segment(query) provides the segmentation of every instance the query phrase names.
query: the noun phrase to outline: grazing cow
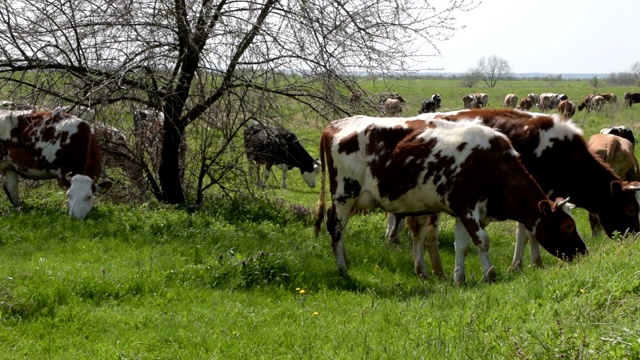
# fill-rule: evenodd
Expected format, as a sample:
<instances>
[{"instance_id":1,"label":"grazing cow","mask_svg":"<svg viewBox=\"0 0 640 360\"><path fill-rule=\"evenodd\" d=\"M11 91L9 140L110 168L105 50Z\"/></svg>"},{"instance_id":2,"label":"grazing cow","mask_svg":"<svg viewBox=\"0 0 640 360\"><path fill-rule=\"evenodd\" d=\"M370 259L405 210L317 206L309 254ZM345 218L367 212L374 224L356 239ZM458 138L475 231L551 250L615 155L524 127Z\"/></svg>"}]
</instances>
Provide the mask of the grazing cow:
<instances>
[{"instance_id":1,"label":"grazing cow","mask_svg":"<svg viewBox=\"0 0 640 360\"><path fill-rule=\"evenodd\" d=\"M522 99L518 108L519 110L528 111L532 108L534 103L533 103L529 97L525 97L527 98Z\"/></svg>"},{"instance_id":2,"label":"grazing cow","mask_svg":"<svg viewBox=\"0 0 640 360\"><path fill-rule=\"evenodd\" d=\"M55 107L52 112L65 112L75 116L85 121L89 122L93 122L96 117L95 111L91 108L80 105L70 105L66 106L60 107Z\"/></svg>"},{"instance_id":3,"label":"grazing cow","mask_svg":"<svg viewBox=\"0 0 640 360\"><path fill-rule=\"evenodd\" d=\"M504 133L511 141L514 148L520 155L523 164L550 199L561 198L570 198L573 204L598 215L606 233L611 238L615 233L636 232L640 231L638 196L640 188L640 183L623 181L607 166L590 152L582 135L582 131L571 122L561 120L557 114L550 116L507 109L493 110L476 109L445 113L421 114L420 119L443 119L453 121L464 121L473 120ZM537 265L543 264L534 238L524 231L523 226L518 224L516 249L512 266L518 269L522 264L524 246L529 238L533 263Z\"/></svg>"},{"instance_id":4,"label":"grazing cow","mask_svg":"<svg viewBox=\"0 0 640 360\"><path fill-rule=\"evenodd\" d=\"M625 138L635 146L636 142L635 137L632 130L624 126L611 126L613 127L604 128L600 130L600 134L607 134L616 135Z\"/></svg>"},{"instance_id":5,"label":"grazing cow","mask_svg":"<svg viewBox=\"0 0 640 360\"><path fill-rule=\"evenodd\" d=\"M244 140L246 155L250 162L250 174L253 167L256 168L257 183L259 187L264 188L266 182L270 174L271 168L274 164L280 166L282 170L282 188L286 190L286 172L296 167L300 169L303 178L306 184L310 187L315 187L316 181L316 176L319 170L318 164L301 145L294 133L282 127L265 125L257 121L253 120L246 124L244 131ZM259 166L264 164L265 168L264 181L261 182L259 174Z\"/></svg>"},{"instance_id":6,"label":"grazing cow","mask_svg":"<svg viewBox=\"0 0 640 360\"><path fill-rule=\"evenodd\" d=\"M516 107L518 104L518 96L515 94L507 94L505 97L503 105L503 107L507 107L516 108Z\"/></svg>"},{"instance_id":7,"label":"grazing cow","mask_svg":"<svg viewBox=\"0 0 640 360\"><path fill-rule=\"evenodd\" d=\"M552 101L556 94L548 93L542 93L541 95L540 93L539 104L539 108L543 111L545 111L552 108Z\"/></svg>"},{"instance_id":8,"label":"grazing cow","mask_svg":"<svg viewBox=\"0 0 640 360\"><path fill-rule=\"evenodd\" d=\"M586 95L582 102L577 106L578 111L581 111L586 108L589 113L591 110L591 101L594 96L594 94L589 94L587 95Z\"/></svg>"},{"instance_id":9,"label":"grazing cow","mask_svg":"<svg viewBox=\"0 0 640 360\"><path fill-rule=\"evenodd\" d=\"M484 93L478 93L474 94L478 103L478 107L481 108L483 108L487 106L488 104L488 94Z\"/></svg>"},{"instance_id":10,"label":"grazing cow","mask_svg":"<svg viewBox=\"0 0 640 360\"><path fill-rule=\"evenodd\" d=\"M640 93L638 92L625 92L624 95L625 106L630 107L635 103L640 103Z\"/></svg>"},{"instance_id":11,"label":"grazing cow","mask_svg":"<svg viewBox=\"0 0 640 360\"><path fill-rule=\"evenodd\" d=\"M594 110L599 111L603 110L605 101L604 97L603 97L599 95L595 95L591 98L590 105L589 103L590 110Z\"/></svg>"},{"instance_id":12,"label":"grazing cow","mask_svg":"<svg viewBox=\"0 0 640 360\"><path fill-rule=\"evenodd\" d=\"M396 99L393 99L389 98L384 101L383 106L383 114L387 115L388 116L401 116L402 114L402 110L403 104L400 100Z\"/></svg>"},{"instance_id":13,"label":"grazing cow","mask_svg":"<svg viewBox=\"0 0 640 360\"><path fill-rule=\"evenodd\" d=\"M68 208L69 214L78 219L84 219L93 206L96 194L106 192L112 185L111 181L98 184L94 182L100 177L102 161L98 142L89 124L78 118L62 112L52 113L44 110L32 111L0 111L0 140L2 144L0 162L0 170L5 178L4 188L12 205L19 207L22 203L18 190L18 176L33 180L57 179L61 186L67 188Z\"/></svg>"},{"instance_id":14,"label":"grazing cow","mask_svg":"<svg viewBox=\"0 0 640 360\"><path fill-rule=\"evenodd\" d=\"M481 104L479 98L475 95L477 94L468 94L470 95L465 95L462 100L463 100L464 108L467 109L480 108Z\"/></svg>"},{"instance_id":15,"label":"grazing cow","mask_svg":"<svg viewBox=\"0 0 640 360\"><path fill-rule=\"evenodd\" d=\"M439 94L432 94L431 99L436 105L436 109L440 108L441 106L441 100L442 102L441 95Z\"/></svg>"},{"instance_id":16,"label":"grazing cow","mask_svg":"<svg viewBox=\"0 0 640 360\"><path fill-rule=\"evenodd\" d=\"M612 103L616 103L617 101L617 96L613 93L603 93L601 94L597 94L603 97L605 102Z\"/></svg>"},{"instance_id":17,"label":"grazing cow","mask_svg":"<svg viewBox=\"0 0 640 360\"><path fill-rule=\"evenodd\" d=\"M586 252L586 246L578 234L571 216L564 208L565 201L550 202L521 164L507 137L492 129L472 122L453 122L412 118L378 118L356 116L331 122L324 130L321 137L320 152L322 177L320 198L315 225L316 237L325 216L325 168L329 171L329 180L332 205L328 212L327 229L332 239L333 250L338 269L343 277L349 277L345 261L344 236L349 218L356 210L380 207L392 213L415 216L410 223L413 237L414 261L415 273L424 278L428 277L424 260L425 231L429 214L447 213L457 217L455 235L456 259L455 282L464 282L464 258L471 240L478 248L486 281L494 281L496 276L488 255L489 240L485 228L490 221L512 219L524 222L527 228L548 251L559 257L569 259ZM436 240L427 244L432 263L439 258Z\"/></svg>"},{"instance_id":18,"label":"grazing cow","mask_svg":"<svg viewBox=\"0 0 640 360\"><path fill-rule=\"evenodd\" d=\"M564 119L570 119L574 116L576 109L574 103L568 100L563 100L558 104L557 109L561 115Z\"/></svg>"},{"instance_id":19,"label":"grazing cow","mask_svg":"<svg viewBox=\"0 0 640 360\"><path fill-rule=\"evenodd\" d=\"M609 164L614 171L622 180L631 181L640 181L638 162L634 154L634 144L625 138L616 135L608 134L594 134L588 140L587 145L590 151L595 154L608 164ZM595 237L600 231L601 227L599 223L598 216L590 213L589 216L592 232L592 237Z\"/></svg>"},{"instance_id":20,"label":"grazing cow","mask_svg":"<svg viewBox=\"0 0 640 360\"><path fill-rule=\"evenodd\" d=\"M429 100L424 100L419 110L418 114L433 112L435 112L437 108L437 105L433 100L429 99Z\"/></svg>"},{"instance_id":21,"label":"grazing cow","mask_svg":"<svg viewBox=\"0 0 640 360\"><path fill-rule=\"evenodd\" d=\"M531 102L531 103L537 107L539 107L540 101L540 94L530 93L527 96L527 97Z\"/></svg>"}]
</instances>

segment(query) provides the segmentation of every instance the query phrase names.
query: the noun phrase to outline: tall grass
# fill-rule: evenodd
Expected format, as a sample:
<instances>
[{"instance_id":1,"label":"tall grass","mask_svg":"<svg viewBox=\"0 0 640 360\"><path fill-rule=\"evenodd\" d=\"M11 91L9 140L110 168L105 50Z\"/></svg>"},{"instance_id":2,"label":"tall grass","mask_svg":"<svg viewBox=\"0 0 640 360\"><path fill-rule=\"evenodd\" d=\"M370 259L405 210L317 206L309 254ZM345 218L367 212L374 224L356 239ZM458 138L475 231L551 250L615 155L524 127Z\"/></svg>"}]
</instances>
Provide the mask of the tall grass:
<instances>
[{"instance_id":1,"label":"tall grass","mask_svg":"<svg viewBox=\"0 0 640 360\"><path fill-rule=\"evenodd\" d=\"M581 208L574 211L579 229L589 244L590 256L566 264L544 252L544 269L527 266L520 272L509 271L516 233L513 221L490 224L491 257L499 273L496 284L483 284L480 264L474 251L467 258L467 284L456 287L449 276L421 281L414 275L409 235L402 233L400 246L388 245L384 238L384 214L380 211L353 217L345 238L353 282L346 282L338 276L326 231L316 239L311 228L311 216L319 191L307 187L296 172L289 175L289 190L279 190L280 179L273 175L266 190L232 200L212 198L203 209L181 209L154 203L133 207L101 199L86 221L75 221L64 213L64 192L49 183L33 189L21 188L26 205L23 209L12 209L5 198L0 205L0 358L119 359L370 358L640 358L640 326L636 318L640 307L640 246L634 237L589 238L587 215ZM420 101L436 91L443 95L443 110L459 109L462 95L482 90L461 88L457 82L418 80L398 81L398 90L408 101L407 114L417 110ZM501 107L504 94L551 91L567 93L575 101L591 91L584 81L549 83L501 82L490 94L490 107ZM609 124L634 125L638 110L611 106L600 113L578 114L575 119L588 135ZM453 218L444 217L440 235L440 249L447 274L453 271ZM321 128L307 127L301 131L309 138L317 138ZM612 88L620 98L627 89ZM311 154L318 154L314 144L309 144Z\"/></svg>"}]
</instances>

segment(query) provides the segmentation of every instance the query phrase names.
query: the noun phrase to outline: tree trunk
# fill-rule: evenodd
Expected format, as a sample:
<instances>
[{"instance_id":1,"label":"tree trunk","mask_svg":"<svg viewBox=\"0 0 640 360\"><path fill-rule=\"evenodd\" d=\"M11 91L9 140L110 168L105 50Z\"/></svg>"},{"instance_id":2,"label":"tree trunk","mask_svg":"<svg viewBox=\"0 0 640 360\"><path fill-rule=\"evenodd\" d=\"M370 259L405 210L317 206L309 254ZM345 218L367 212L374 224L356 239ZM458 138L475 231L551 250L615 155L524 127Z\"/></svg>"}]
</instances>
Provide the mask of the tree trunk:
<instances>
[{"instance_id":1,"label":"tree trunk","mask_svg":"<svg viewBox=\"0 0 640 360\"><path fill-rule=\"evenodd\" d=\"M179 121L170 121L168 117L164 123L164 132L162 148L162 160L159 169L159 177L162 193L162 201L172 204L182 204L186 201L181 182L180 175L180 171L179 156L182 136L184 135L184 128Z\"/></svg>"}]
</instances>

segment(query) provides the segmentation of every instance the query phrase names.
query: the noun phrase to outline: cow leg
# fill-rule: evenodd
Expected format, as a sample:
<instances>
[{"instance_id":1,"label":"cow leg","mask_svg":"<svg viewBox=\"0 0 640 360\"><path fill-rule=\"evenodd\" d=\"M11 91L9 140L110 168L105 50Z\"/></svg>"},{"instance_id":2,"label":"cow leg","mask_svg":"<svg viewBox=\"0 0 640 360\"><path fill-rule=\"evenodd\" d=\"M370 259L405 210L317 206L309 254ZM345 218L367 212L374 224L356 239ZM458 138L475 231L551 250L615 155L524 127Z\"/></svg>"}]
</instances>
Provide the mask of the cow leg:
<instances>
[{"instance_id":1,"label":"cow leg","mask_svg":"<svg viewBox=\"0 0 640 360\"><path fill-rule=\"evenodd\" d=\"M350 278L346 264L347 258L344 243L344 235L346 231L347 225L350 215L351 209L355 202L355 200L351 199L344 204L336 205L335 201L334 203L329 211L327 222L327 229L331 236L332 240L332 247L336 264L341 275L344 279L349 280Z\"/></svg>"},{"instance_id":2,"label":"cow leg","mask_svg":"<svg viewBox=\"0 0 640 360\"><path fill-rule=\"evenodd\" d=\"M453 275L453 279L455 283L460 284L466 282L465 267L465 258L468 252L468 248L471 242L471 238L460 219L456 217L454 234L455 240L454 239L455 257L455 267Z\"/></svg>"},{"instance_id":3,"label":"cow leg","mask_svg":"<svg viewBox=\"0 0 640 360\"><path fill-rule=\"evenodd\" d=\"M387 213L387 230L386 228L385 236L390 244L399 244L399 233L405 226L405 220L404 216L398 216L392 213Z\"/></svg>"},{"instance_id":4,"label":"cow leg","mask_svg":"<svg viewBox=\"0 0 640 360\"><path fill-rule=\"evenodd\" d=\"M4 189L7 196L14 207L20 207L22 204L19 194L18 189L19 178L17 173L11 170L5 170L4 173L5 180L4 183Z\"/></svg>"},{"instance_id":5,"label":"cow leg","mask_svg":"<svg viewBox=\"0 0 640 360\"><path fill-rule=\"evenodd\" d=\"M428 276L424 259L424 247L426 244L432 266L432 272L439 276L444 275L444 272L439 252L437 235L439 220L439 214L433 215L427 215L411 217L406 218L406 224L412 233L414 260L414 267L416 274L423 278L427 278Z\"/></svg>"},{"instance_id":6,"label":"cow leg","mask_svg":"<svg viewBox=\"0 0 640 360\"><path fill-rule=\"evenodd\" d=\"M287 189L286 181L287 177L288 166L285 164L280 164L279 167L281 168L282 172L282 186L281 184L282 189Z\"/></svg>"},{"instance_id":7,"label":"cow leg","mask_svg":"<svg viewBox=\"0 0 640 360\"><path fill-rule=\"evenodd\" d=\"M271 173L271 166L269 165L265 165L264 174L261 184L260 188L264 189L266 186Z\"/></svg>"},{"instance_id":8,"label":"cow leg","mask_svg":"<svg viewBox=\"0 0 640 360\"><path fill-rule=\"evenodd\" d=\"M516 230L516 247L515 245L514 255L511 267L515 270L519 270L523 267L524 251L528 241L530 245L530 255L532 264L538 267L542 267L543 265L539 244L534 235L529 231L526 228L523 224L519 223L518 222Z\"/></svg>"},{"instance_id":9,"label":"cow leg","mask_svg":"<svg viewBox=\"0 0 640 360\"><path fill-rule=\"evenodd\" d=\"M438 237L440 221L440 214L433 214L428 216L430 217L428 218L425 242L430 259L433 273L438 276L445 276L445 274L442 263L439 251L438 244Z\"/></svg>"},{"instance_id":10,"label":"cow leg","mask_svg":"<svg viewBox=\"0 0 640 360\"><path fill-rule=\"evenodd\" d=\"M477 247L481 263L483 267L484 280L487 282L495 282L497 274L496 276L495 268L493 267L488 254L489 248L489 239L486 231L480 222L480 219L473 219L473 213L479 212L477 208L473 212L466 215L462 218L457 218L456 223L456 242L458 242L458 235L462 236L462 231L458 231L458 222L460 222L471 238Z\"/></svg>"}]
</instances>

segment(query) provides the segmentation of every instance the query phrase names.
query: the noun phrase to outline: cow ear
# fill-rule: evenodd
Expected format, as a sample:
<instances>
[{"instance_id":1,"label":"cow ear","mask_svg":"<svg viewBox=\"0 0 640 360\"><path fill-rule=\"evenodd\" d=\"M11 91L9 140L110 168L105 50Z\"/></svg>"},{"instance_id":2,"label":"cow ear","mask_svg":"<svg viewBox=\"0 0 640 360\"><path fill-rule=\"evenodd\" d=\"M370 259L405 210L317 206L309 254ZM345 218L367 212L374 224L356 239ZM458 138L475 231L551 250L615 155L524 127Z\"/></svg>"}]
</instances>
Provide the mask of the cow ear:
<instances>
[{"instance_id":1,"label":"cow ear","mask_svg":"<svg viewBox=\"0 0 640 360\"><path fill-rule=\"evenodd\" d=\"M108 181L101 183L96 185L96 189L95 193L98 194L105 194L110 190L112 186L112 182Z\"/></svg>"},{"instance_id":2,"label":"cow ear","mask_svg":"<svg viewBox=\"0 0 640 360\"><path fill-rule=\"evenodd\" d=\"M547 200L543 200L539 202L538 206L541 213L546 216L552 213L552 206L550 201Z\"/></svg>"}]
</instances>

